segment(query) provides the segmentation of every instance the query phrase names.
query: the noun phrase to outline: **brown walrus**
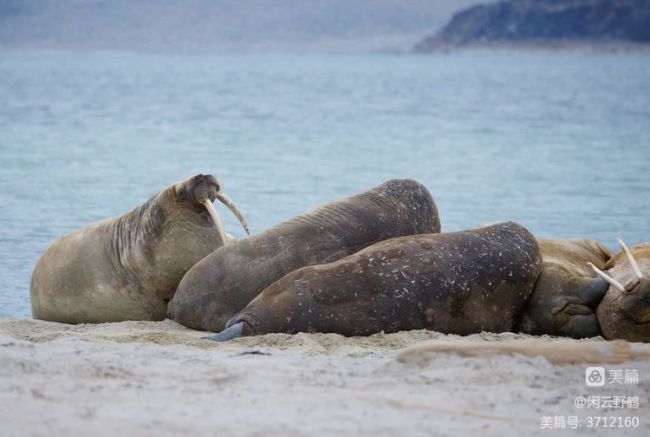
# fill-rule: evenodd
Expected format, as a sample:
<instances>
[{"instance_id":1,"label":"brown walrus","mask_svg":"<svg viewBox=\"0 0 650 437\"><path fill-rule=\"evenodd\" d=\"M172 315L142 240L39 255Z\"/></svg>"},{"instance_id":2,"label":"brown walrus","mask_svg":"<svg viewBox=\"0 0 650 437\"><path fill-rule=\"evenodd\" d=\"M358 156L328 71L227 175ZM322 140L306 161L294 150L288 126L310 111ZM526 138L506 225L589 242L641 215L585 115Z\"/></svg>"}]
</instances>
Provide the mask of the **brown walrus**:
<instances>
[{"instance_id":1,"label":"brown walrus","mask_svg":"<svg viewBox=\"0 0 650 437\"><path fill-rule=\"evenodd\" d=\"M262 233L221 248L197 263L183 278L169 306L169 317L190 328L214 331L222 330L229 318L241 310L265 288L288 273L304 266L334 261L385 239L407 235L440 232L440 222L437 208L428 190L422 185L412 180L390 180L370 190L352 197L325 205L275 226Z\"/></svg>"},{"instance_id":2,"label":"brown walrus","mask_svg":"<svg viewBox=\"0 0 650 437\"><path fill-rule=\"evenodd\" d=\"M50 246L37 262L31 280L30 290L33 318L69 323L93 323L132 320L162 320L166 317L167 305L183 275L198 261L224 244L226 239L222 225L211 202L218 199L227 205L238 217L247 230L247 224L235 206L220 190L220 184L214 176L197 175L184 181L171 185L142 205L123 215L94 224L61 237Z\"/></svg>"},{"instance_id":3,"label":"brown walrus","mask_svg":"<svg viewBox=\"0 0 650 437\"><path fill-rule=\"evenodd\" d=\"M628 341L645 342L650 342L650 243L645 243L628 248L622 241L618 240L622 250L610 260L604 272L593 265L594 270L608 282L610 286L605 296L598 306L597 311L597 316L603 336L607 339L623 339Z\"/></svg>"},{"instance_id":4,"label":"brown walrus","mask_svg":"<svg viewBox=\"0 0 650 437\"><path fill-rule=\"evenodd\" d=\"M600 335L600 328L595 314L596 308L606 293L609 285L605 280L597 276L587 263L592 263L602 270L613 255L609 250L596 241L586 239L564 240L552 240L542 239L538 241L544 263L544 268L538 279L533 292L518 323L517 331L535 335L544 334L577 338L591 337Z\"/></svg>"},{"instance_id":5,"label":"brown walrus","mask_svg":"<svg viewBox=\"0 0 650 437\"><path fill-rule=\"evenodd\" d=\"M516 318L524 306L542 269L542 260L537 241L524 227L511 221L477 229L451 233L416 235L390 239L332 263L301 268L287 275L267 288L227 323L229 328L209 339L226 340L240 336L279 332L284 333L311 332L335 333L350 336L415 329L430 329L445 333L465 335L485 331L498 332L511 331Z\"/></svg>"}]
</instances>

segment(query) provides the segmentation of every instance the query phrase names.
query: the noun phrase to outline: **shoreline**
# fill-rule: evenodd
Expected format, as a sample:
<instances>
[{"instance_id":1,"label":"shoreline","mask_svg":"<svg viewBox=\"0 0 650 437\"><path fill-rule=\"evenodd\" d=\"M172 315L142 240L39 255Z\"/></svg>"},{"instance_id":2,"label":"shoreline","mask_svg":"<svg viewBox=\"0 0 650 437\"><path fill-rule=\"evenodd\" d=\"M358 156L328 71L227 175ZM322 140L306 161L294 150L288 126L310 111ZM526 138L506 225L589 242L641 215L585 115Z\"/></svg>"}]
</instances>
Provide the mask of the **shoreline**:
<instances>
[{"instance_id":1,"label":"shoreline","mask_svg":"<svg viewBox=\"0 0 650 437\"><path fill-rule=\"evenodd\" d=\"M409 54L423 56L434 54L467 53L476 52L527 52L558 53L650 53L650 43L641 43L618 41L601 42L597 41L574 41L550 40L549 41L487 42L476 42L465 44L456 44L436 43L424 48L413 47Z\"/></svg>"}]
</instances>

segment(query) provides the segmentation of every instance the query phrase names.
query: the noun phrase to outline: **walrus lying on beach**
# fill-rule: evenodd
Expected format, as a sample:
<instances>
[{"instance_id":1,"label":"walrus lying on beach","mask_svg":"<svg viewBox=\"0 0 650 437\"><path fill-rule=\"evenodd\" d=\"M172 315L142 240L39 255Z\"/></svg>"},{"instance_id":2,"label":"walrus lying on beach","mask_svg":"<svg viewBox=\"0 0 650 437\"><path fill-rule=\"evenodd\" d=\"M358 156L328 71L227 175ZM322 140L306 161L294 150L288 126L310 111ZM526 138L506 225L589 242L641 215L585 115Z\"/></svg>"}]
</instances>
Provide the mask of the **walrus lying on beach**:
<instances>
[{"instance_id":1,"label":"walrus lying on beach","mask_svg":"<svg viewBox=\"0 0 650 437\"><path fill-rule=\"evenodd\" d=\"M650 243L645 243L628 248L622 241L618 240L622 250L611 259L606 267L606 272L592 265L593 269L610 285L605 296L598 306L597 311L597 316L603 336L607 339L621 339L640 342L650 342Z\"/></svg>"},{"instance_id":2,"label":"walrus lying on beach","mask_svg":"<svg viewBox=\"0 0 650 437\"><path fill-rule=\"evenodd\" d=\"M228 319L241 310L266 287L291 272L305 266L335 261L380 241L399 236L440 232L440 221L437 208L428 190L420 184L412 180L390 180L370 190L352 197L325 205L275 226L262 233L223 247L203 259L187 272L169 305L169 317L190 328L217 331L224 329Z\"/></svg>"},{"instance_id":3,"label":"walrus lying on beach","mask_svg":"<svg viewBox=\"0 0 650 437\"><path fill-rule=\"evenodd\" d=\"M132 320L162 320L166 317L167 305L185 272L201 259L224 244L226 239L222 224L211 202L218 199L232 210L248 232L246 221L233 203L223 194L216 178L210 175L198 175L184 181L171 185L142 205L123 215L94 224L61 237L49 247L36 264L31 280L30 290L33 318L69 323L93 323Z\"/></svg>"},{"instance_id":4,"label":"walrus lying on beach","mask_svg":"<svg viewBox=\"0 0 650 437\"><path fill-rule=\"evenodd\" d=\"M536 239L523 227L512 221L476 229L444 234L411 235L381 242L332 263L305 267L290 273L268 287L229 321L227 329L209 338L222 341L241 336L277 332L286 333L309 332L337 333L347 336L368 335L382 331L389 333L402 330L429 329L445 333L466 335L483 331L500 332L511 331L529 296L542 269L542 258Z\"/></svg>"},{"instance_id":5,"label":"walrus lying on beach","mask_svg":"<svg viewBox=\"0 0 650 437\"><path fill-rule=\"evenodd\" d=\"M536 335L550 335L583 338L600 335L600 329L596 314L596 308L606 293L609 286L608 282L601 278L589 267L588 262L604 270L607 263L614 254L595 240L580 239L572 240L550 240L542 239L538 241L544 263L544 268L538 279L532 294L517 325L516 331Z\"/></svg>"}]
</instances>

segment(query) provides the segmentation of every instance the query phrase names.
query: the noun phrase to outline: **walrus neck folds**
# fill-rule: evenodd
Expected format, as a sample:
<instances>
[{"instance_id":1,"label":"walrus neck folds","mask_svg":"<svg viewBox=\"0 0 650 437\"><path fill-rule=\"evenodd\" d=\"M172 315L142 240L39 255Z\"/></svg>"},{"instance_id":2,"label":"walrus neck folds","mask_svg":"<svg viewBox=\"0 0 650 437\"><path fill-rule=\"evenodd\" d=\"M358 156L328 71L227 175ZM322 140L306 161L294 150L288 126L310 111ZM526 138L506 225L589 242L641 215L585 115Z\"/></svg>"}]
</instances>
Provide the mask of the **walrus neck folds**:
<instances>
[{"instance_id":1,"label":"walrus neck folds","mask_svg":"<svg viewBox=\"0 0 650 437\"><path fill-rule=\"evenodd\" d=\"M172 199L168 189L148 199L148 201L129 212L121 216L108 225L107 233L109 237L105 240L109 243L107 250L116 270L130 272L131 261L138 251L148 259L152 258L151 250L152 244L151 238L160 234L163 230L168 213L161 205L167 198Z\"/></svg>"}]
</instances>

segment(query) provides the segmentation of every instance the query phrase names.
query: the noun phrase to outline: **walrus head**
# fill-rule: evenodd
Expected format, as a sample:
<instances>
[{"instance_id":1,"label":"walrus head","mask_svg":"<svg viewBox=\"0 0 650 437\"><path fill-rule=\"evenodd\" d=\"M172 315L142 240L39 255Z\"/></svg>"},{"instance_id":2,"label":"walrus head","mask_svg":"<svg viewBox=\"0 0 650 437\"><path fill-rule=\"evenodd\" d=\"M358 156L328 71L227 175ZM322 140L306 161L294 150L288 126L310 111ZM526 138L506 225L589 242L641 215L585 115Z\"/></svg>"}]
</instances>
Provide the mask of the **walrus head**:
<instances>
[{"instance_id":1,"label":"walrus head","mask_svg":"<svg viewBox=\"0 0 650 437\"><path fill-rule=\"evenodd\" d=\"M606 273L591 265L592 269L610 284L609 290L597 308L597 316L603 335L608 339L624 339L630 341L650 342L650 278L642 270L629 248L619 238L618 242L625 255L625 262L617 263Z\"/></svg>"},{"instance_id":2,"label":"walrus head","mask_svg":"<svg viewBox=\"0 0 650 437\"><path fill-rule=\"evenodd\" d=\"M249 227L247 222L243 215L231 199L221 192L222 186L218 179L212 175L207 175L199 174L174 186L174 193L177 200L183 202L188 202L198 208L205 208L211 217L218 231L222 241L226 242L225 232L221 221L212 203L214 200L218 200L231 210L238 219L242 225L247 234L249 234Z\"/></svg>"}]
</instances>

